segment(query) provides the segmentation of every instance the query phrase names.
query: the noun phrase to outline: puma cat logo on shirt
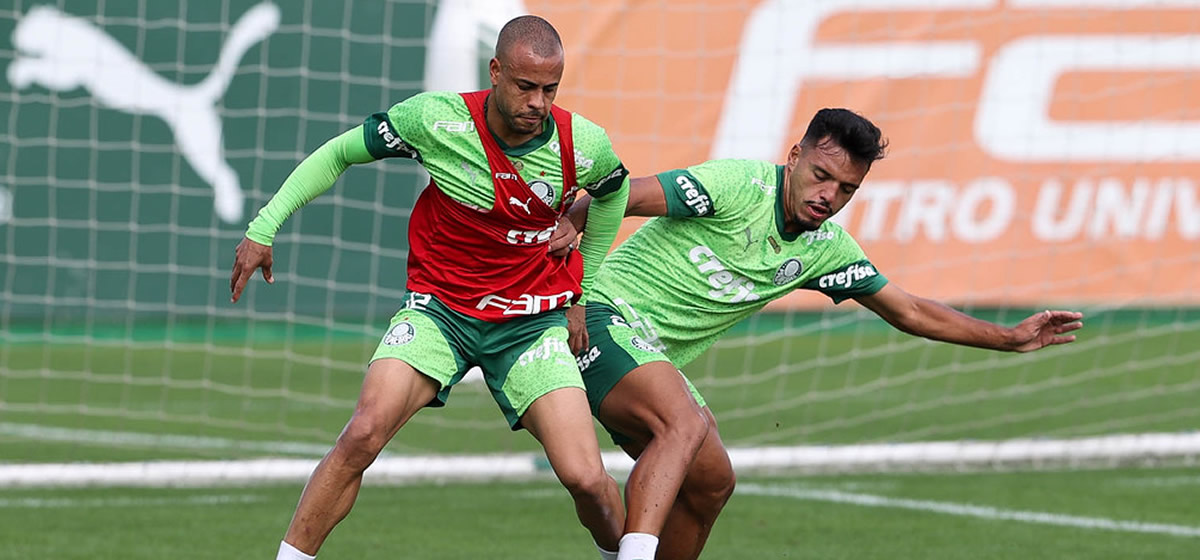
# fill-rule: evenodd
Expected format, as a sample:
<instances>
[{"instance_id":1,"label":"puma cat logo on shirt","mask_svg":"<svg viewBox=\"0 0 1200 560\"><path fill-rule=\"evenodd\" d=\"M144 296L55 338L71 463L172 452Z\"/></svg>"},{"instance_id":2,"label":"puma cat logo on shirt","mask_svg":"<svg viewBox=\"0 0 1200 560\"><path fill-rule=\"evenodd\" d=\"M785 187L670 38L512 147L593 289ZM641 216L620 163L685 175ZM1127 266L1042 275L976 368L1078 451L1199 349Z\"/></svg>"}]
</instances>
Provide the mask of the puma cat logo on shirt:
<instances>
[{"instance_id":1,"label":"puma cat logo on shirt","mask_svg":"<svg viewBox=\"0 0 1200 560\"><path fill-rule=\"evenodd\" d=\"M526 212L527 214L531 214L531 211L528 205L532 198L533 197L528 198L523 202L516 198L510 196L509 199L510 204L522 207Z\"/></svg>"}]
</instances>

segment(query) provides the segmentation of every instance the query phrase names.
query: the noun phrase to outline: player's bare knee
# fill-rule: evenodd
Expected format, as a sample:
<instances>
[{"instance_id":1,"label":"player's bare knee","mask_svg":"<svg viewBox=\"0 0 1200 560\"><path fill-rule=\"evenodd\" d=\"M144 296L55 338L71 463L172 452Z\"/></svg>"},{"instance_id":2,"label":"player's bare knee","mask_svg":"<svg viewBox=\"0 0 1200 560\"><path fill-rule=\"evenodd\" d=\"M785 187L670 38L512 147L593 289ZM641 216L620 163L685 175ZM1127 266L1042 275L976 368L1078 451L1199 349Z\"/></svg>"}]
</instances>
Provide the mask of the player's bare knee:
<instances>
[{"instance_id":1,"label":"player's bare knee","mask_svg":"<svg viewBox=\"0 0 1200 560\"><path fill-rule=\"evenodd\" d=\"M694 406L690 406L685 409L673 410L667 415L659 417L648 423L652 437L664 439L682 446L693 455L703 443L710 429L709 419L700 409Z\"/></svg>"},{"instance_id":2,"label":"player's bare knee","mask_svg":"<svg viewBox=\"0 0 1200 560\"><path fill-rule=\"evenodd\" d=\"M723 507L733 494L736 486L736 474L731 468L722 472L720 476L715 479L716 484L715 487L714 498L719 501L720 507Z\"/></svg>"},{"instance_id":3,"label":"player's bare knee","mask_svg":"<svg viewBox=\"0 0 1200 560\"><path fill-rule=\"evenodd\" d=\"M729 464L714 468L707 468L691 473L680 490L680 497L694 511L709 513L713 516L722 509L733 494L736 484L736 475Z\"/></svg>"},{"instance_id":4,"label":"player's bare knee","mask_svg":"<svg viewBox=\"0 0 1200 560\"><path fill-rule=\"evenodd\" d=\"M693 406L690 411L681 415L673 424L678 435L676 436L687 443L688 447L694 451L700 448L710 430L710 424L707 415L697 407Z\"/></svg>"},{"instance_id":5,"label":"player's bare knee","mask_svg":"<svg viewBox=\"0 0 1200 560\"><path fill-rule=\"evenodd\" d=\"M360 415L356 414L347 425L337 440L336 450L347 465L353 468L364 469L370 465L388 442L389 431L386 426Z\"/></svg>"},{"instance_id":6,"label":"player's bare knee","mask_svg":"<svg viewBox=\"0 0 1200 560\"><path fill-rule=\"evenodd\" d=\"M560 481L572 496L577 499L599 501L609 490L609 485L615 485L615 482L601 466L597 468L587 468L573 469L559 474Z\"/></svg>"}]
</instances>

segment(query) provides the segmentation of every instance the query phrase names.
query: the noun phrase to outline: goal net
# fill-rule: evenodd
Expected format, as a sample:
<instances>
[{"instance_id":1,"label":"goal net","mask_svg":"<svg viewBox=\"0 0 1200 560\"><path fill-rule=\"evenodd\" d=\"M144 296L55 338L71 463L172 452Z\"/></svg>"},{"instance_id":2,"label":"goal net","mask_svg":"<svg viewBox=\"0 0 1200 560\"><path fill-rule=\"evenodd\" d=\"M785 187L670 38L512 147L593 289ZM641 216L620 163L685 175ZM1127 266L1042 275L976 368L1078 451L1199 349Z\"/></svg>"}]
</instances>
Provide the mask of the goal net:
<instances>
[{"instance_id":1,"label":"goal net","mask_svg":"<svg viewBox=\"0 0 1200 560\"><path fill-rule=\"evenodd\" d=\"M781 160L820 107L849 107L874 120L892 145L839 218L887 278L905 289L1009 326L1045 308L1079 309L1087 314L1078 343L1027 355L1003 354L933 343L903 335L850 302L836 307L814 294L795 293L745 322L685 370L705 394L740 467L831 469L1136 461L1196 456L1200 390L1200 108L1194 102L1200 64L1200 2L1089 0L738 0L681 2L415 1L399 0L43 3L19 0L0 10L0 248L0 445L6 460L46 474L45 463L283 459L272 472L301 477L330 445L352 410L366 362L403 294L408 214L427 178L415 163L389 161L353 167L333 189L290 218L275 241L274 286L255 278L239 304L229 304L228 273L245 225L306 153L375 112L423 89L464 90L487 87L485 68L499 25L522 12L544 15L558 27L567 48L567 68L558 102L607 128L627 168L642 176L722 156ZM427 461L396 467L396 476L432 471L450 455L473 474L538 468L533 438L509 431L484 386L468 381L454 390L448 407L419 413L387 449L388 458Z\"/></svg>"}]
</instances>

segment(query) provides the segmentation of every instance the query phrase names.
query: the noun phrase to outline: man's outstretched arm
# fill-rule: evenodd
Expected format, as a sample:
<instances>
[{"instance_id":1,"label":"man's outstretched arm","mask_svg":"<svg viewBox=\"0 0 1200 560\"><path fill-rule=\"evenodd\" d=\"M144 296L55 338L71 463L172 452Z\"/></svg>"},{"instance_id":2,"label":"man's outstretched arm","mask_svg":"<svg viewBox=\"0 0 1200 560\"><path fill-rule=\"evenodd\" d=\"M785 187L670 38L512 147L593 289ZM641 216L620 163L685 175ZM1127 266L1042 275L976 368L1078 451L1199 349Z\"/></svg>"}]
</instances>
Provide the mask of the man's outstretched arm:
<instances>
[{"instance_id":1,"label":"man's outstretched arm","mask_svg":"<svg viewBox=\"0 0 1200 560\"><path fill-rule=\"evenodd\" d=\"M298 209L329 189L350 165L374 161L366 146L361 125L328 141L303 160L292 172L277 192L249 225L246 236L237 247L231 280L231 303L238 300L246 284L257 269L262 268L264 279L269 283L274 283L271 268L273 262L271 247L274 237L284 221Z\"/></svg>"},{"instance_id":2,"label":"man's outstretched arm","mask_svg":"<svg viewBox=\"0 0 1200 560\"><path fill-rule=\"evenodd\" d=\"M667 204L663 189L656 175L641 177L631 178L629 182L628 196L623 216L640 216L644 217L663 216L667 215ZM588 218L592 198L585 193L581 193L568 212L567 217L571 222L577 232L583 232Z\"/></svg>"},{"instance_id":3,"label":"man's outstretched arm","mask_svg":"<svg viewBox=\"0 0 1200 560\"><path fill-rule=\"evenodd\" d=\"M1010 328L972 317L939 302L910 294L890 283L874 294L856 297L855 300L901 331L925 338L967 346L1004 351L1028 352L1052 345L1073 342L1076 336L1069 333L1082 327L1082 313L1067 311L1043 311L1030 316L1014 327Z\"/></svg>"},{"instance_id":4,"label":"man's outstretched arm","mask_svg":"<svg viewBox=\"0 0 1200 560\"><path fill-rule=\"evenodd\" d=\"M627 199L624 208L623 216L641 216L645 217L662 216L667 215L667 205L663 190L656 176L632 178L629 182ZM568 245L573 246L579 233L586 230L590 214L590 209L593 199L585 193L581 193L564 218L560 220L560 226L551 237L547 251L556 256L566 256L569 252Z\"/></svg>"}]
</instances>

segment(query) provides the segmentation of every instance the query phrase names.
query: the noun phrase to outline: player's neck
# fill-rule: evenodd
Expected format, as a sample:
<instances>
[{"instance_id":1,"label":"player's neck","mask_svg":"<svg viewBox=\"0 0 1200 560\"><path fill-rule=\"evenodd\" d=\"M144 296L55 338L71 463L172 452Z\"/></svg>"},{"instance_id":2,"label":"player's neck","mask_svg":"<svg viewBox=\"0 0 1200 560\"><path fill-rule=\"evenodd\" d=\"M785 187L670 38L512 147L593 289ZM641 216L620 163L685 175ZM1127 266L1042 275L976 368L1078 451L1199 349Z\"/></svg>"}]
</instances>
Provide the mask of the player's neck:
<instances>
[{"instance_id":1,"label":"player's neck","mask_svg":"<svg viewBox=\"0 0 1200 560\"><path fill-rule=\"evenodd\" d=\"M793 217L794 213L791 203L791 193L789 187L791 170L785 167L783 171L783 176L781 184L777 188L782 189L781 193L783 214L784 221L782 231L789 233L799 233L803 229L799 224L795 223Z\"/></svg>"},{"instance_id":2,"label":"player's neck","mask_svg":"<svg viewBox=\"0 0 1200 560\"><path fill-rule=\"evenodd\" d=\"M526 134L513 131L508 125L500 111L494 107L494 98L489 93L484 105L484 111L485 121L491 134L509 147L515 147L520 146L542 134L546 125L544 121L539 129L531 133Z\"/></svg>"}]
</instances>

